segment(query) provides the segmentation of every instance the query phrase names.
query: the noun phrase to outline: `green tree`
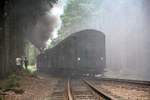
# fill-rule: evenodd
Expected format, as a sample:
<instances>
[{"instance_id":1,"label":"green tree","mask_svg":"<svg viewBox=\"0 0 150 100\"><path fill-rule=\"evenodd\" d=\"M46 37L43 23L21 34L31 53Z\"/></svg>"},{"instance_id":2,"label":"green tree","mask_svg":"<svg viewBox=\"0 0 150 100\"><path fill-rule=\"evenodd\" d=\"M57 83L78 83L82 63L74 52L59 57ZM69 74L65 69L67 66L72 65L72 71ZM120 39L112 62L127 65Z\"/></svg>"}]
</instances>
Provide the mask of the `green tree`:
<instances>
[{"instance_id":1,"label":"green tree","mask_svg":"<svg viewBox=\"0 0 150 100\"><path fill-rule=\"evenodd\" d=\"M83 24L87 23L88 20L87 19L94 16L99 16L100 14L100 5L103 0L69 0L68 3L67 7L65 8L64 15L62 17L63 24L61 30L59 32L59 37L62 37L59 39L63 39L71 33L68 33L67 35L67 31L73 30L74 27L78 28L83 22Z\"/></svg>"},{"instance_id":2,"label":"green tree","mask_svg":"<svg viewBox=\"0 0 150 100\"><path fill-rule=\"evenodd\" d=\"M39 53L38 49L31 43L27 40L25 42L25 55L29 61L30 66L31 65L35 65L36 63L36 58Z\"/></svg>"}]
</instances>

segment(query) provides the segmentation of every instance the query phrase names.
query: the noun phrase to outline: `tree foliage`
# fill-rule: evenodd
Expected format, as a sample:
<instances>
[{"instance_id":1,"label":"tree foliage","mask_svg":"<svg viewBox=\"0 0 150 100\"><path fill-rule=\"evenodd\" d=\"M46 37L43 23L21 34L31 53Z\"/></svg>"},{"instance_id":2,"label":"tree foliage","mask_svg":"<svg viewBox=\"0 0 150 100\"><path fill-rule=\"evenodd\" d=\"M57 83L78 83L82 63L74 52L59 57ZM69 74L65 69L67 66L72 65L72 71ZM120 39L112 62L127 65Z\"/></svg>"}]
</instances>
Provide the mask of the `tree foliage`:
<instances>
[{"instance_id":1,"label":"tree foliage","mask_svg":"<svg viewBox=\"0 0 150 100\"><path fill-rule=\"evenodd\" d=\"M29 65L35 65L36 63L36 58L39 53L38 49L36 48L34 48L36 47L27 40L25 42L25 52L24 50L25 54L25 55L29 61Z\"/></svg>"}]
</instances>

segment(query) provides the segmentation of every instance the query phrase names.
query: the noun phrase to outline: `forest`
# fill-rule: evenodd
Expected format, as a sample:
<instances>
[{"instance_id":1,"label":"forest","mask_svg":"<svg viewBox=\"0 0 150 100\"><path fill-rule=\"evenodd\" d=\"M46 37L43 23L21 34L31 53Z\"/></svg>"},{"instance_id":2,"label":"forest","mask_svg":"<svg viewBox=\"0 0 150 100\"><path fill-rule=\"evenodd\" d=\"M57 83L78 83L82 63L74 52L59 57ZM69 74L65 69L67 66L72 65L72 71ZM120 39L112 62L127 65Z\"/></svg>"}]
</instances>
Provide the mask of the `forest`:
<instances>
[{"instance_id":1,"label":"forest","mask_svg":"<svg viewBox=\"0 0 150 100\"><path fill-rule=\"evenodd\" d=\"M0 100L18 100L51 100L55 93L56 88L61 91L62 85L70 91L73 89L70 84L74 82L73 87L77 87L77 83L82 90L80 81L79 83L81 77L89 80L95 84L97 82L102 79L102 83L97 85L107 89L119 97L126 98L129 100L149 100L150 96L150 89L149 85L150 77L150 61L149 63L150 55L150 41L149 36L150 28L149 30L150 22L149 18L150 16L150 0L0 0ZM128 95L119 93L121 91L126 91ZM98 73L102 67L103 68L102 73ZM40 70L44 70L49 73L44 73ZM96 73L94 68L99 68ZM91 83L85 80L84 79L84 83ZM49 72L54 71L54 75ZM57 68L60 68L58 72ZM114 100L120 100L119 98ZM84 70L89 70L88 72Z\"/></svg>"}]
</instances>

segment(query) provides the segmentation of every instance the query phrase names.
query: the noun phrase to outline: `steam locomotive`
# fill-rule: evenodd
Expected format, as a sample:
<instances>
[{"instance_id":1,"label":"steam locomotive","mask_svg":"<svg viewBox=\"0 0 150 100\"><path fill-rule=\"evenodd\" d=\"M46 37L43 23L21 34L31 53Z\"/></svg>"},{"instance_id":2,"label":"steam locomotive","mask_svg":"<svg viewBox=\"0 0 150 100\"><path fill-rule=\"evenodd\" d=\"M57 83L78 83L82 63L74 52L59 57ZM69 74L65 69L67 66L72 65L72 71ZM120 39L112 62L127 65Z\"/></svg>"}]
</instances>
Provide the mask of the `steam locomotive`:
<instances>
[{"instance_id":1,"label":"steam locomotive","mask_svg":"<svg viewBox=\"0 0 150 100\"><path fill-rule=\"evenodd\" d=\"M105 53L105 35L101 32L96 30L90 29L86 29L72 34L54 47L50 49L47 49L44 53L39 55L37 58L37 66L38 70L42 72L46 72L50 73L54 75L88 75L103 74L105 67L106 60Z\"/></svg>"}]
</instances>

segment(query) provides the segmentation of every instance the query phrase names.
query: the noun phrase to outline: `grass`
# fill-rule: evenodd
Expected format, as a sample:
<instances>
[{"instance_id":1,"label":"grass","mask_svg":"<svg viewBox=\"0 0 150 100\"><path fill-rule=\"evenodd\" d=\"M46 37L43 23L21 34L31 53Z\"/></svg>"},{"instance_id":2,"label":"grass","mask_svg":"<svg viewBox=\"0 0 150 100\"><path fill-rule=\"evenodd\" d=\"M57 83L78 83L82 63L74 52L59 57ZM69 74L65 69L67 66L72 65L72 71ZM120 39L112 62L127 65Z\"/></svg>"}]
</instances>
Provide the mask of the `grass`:
<instances>
[{"instance_id":1,"label":"grass","mask_svg":"<svg viewBox=\"0 0 150 100\"><path fill-rule=\"evenodd\" d=\"M0 86L0 90L1 90L4 91L2 90L13 89L19 87L20 87L20 85L19 81L21 80L21 76L14 74L12 74L9 76L8 77ZM36 66L35 65L31 65L27 67L29 68L27 70L23 70L22 73L25 75L33 77L37 77ZM1 100L1 96L0 99Z\"/></svg>"},{"instance_id":2,"label":"grass","mask_svg":"<svg viewBox=\"0 0 150 100\"><path fill-rule=\"evenodd\" d=\"M21 78L15 74L11 74L8 78L8 79L3 82L0 86L0 88L3 92L4 91L8 89L13 89L17 87L21 87L20 86L19 82Z\"/></svg>"},{"instance_id":3,"label":"grass","mask_svg":"<svg viewBox=\"0 0 150 100\"><path fill-rule=\"evenodd\" d=\"M31 72L35 72L37 70L36 65L28 65L28 70ZM24 69L26 68L24 67L23 65Z\"/></svg>"},{"instance_id":4,"label":"grass","mask_svg":"<svg viewBox=\"0 0 150 100\"><path fill-rule=\"evenodd\" d=\"M33 77L37 77L37 72L36 65L29 65L27 71L26 69L24 70L25 74Z\"/></svg>"}]
</instances>

